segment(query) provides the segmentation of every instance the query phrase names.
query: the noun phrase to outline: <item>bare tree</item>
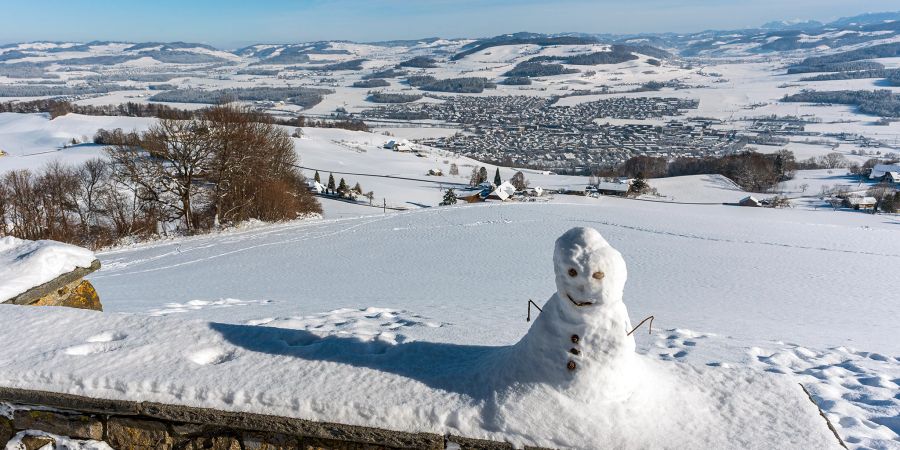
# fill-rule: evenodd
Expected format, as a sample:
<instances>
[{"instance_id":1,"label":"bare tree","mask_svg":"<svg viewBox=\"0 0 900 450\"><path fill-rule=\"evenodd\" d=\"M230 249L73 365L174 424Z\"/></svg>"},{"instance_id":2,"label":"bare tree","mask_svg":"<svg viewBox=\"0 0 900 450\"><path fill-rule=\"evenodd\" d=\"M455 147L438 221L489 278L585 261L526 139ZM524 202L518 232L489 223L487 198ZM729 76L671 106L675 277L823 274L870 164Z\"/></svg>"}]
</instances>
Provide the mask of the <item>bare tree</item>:
<instances>
[{"instance_id":1,"label":"bare tree","mask_svg":"<svg viewBox=\"0 0 900 450\"><path fill-rule=\"evenodd\" d=\"M822 157L822 163L825 167L830 169L846 167L847 165L847 161L843 154L836 152L832 152Z\"/></svg>"},{"instance_id":2,"label":"bare tree","mask_svg":"<svg viewBox=\"0 0 900 450\"><path fill-rule=\"evenodd\" d=\"M118 171L123 174L138 188L135 193L143 200L152 202L160 206L163 213L173 219L180 219L188 233L193 232L197 226L194 205L204 187L199 181L209 170L213 148L207 141L211 132L203 121L195 119L186 121L171 119L160 119L158 123L152 126L142 137L140 147L131 144L117 145L108 149L108 153L113 161Z\"/></svg>"}]
</instances>

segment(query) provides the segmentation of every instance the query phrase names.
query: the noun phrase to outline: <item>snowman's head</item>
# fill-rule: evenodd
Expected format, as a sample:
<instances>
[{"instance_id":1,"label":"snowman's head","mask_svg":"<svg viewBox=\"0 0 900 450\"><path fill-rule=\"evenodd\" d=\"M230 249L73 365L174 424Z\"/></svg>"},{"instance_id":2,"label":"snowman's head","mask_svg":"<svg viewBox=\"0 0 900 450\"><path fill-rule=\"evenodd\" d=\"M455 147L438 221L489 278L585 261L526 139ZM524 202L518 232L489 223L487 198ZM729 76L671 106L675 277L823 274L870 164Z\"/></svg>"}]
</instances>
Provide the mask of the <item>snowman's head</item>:
<instances>
[{"instance_id":1,"label":"snowman's head","mask_svg":"<svg viewBox=\"0 0 900 450\"><path fill-rule=\"evenodd\" d=\"M554 262L557 288L559 297L566 305L576 309L590 308L622 301L622 295L627 275L625 262L620 253L609 245L596 229L579 227L570 230L557 239L554 254Z\"/></svg>"}]
</instances>

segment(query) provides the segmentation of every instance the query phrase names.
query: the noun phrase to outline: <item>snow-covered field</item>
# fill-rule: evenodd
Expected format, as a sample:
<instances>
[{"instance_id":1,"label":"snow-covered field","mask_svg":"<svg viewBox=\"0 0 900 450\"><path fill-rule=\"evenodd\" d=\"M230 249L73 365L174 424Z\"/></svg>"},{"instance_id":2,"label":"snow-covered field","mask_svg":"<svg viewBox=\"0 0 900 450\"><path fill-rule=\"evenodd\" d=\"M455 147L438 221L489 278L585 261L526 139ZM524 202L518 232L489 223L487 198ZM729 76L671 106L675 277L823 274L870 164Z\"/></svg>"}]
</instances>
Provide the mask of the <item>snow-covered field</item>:
<instances>
[{"instance_id":1,"label":"snow-covered field","mask_svg":"<svg viewBox=\"0 0 900 450\"><path fill-rule=\"evenodd\" d=\"M491 411L479 395L443 377L464 368L477 372L476 356L516 343L529 328L524 320L528 298L542 304L555 290L551 257L554 238L572 226L594 226L623 254L630 271L624 299L633 323L651 314L656 317L653 334L635 334L642 361L671 375L663 379L730 387L767 402L767 390L802 408L787 386L805 385L848 443L857 448L893 448L898 444L900 349L894 336L898 306L886 292L900 259L900 243L894 218L850 213L663 204L606 198L572 203L482 205L431 209L355 218L281 224L140 245L99 253L105 268L89 277L104 301L105 315L71 311L38 312L9 309L0 328L11 329L24 323L42 339L19 339L33 344L0 369L3 384L123 398L144 398L406 429L422 428L551 445L585 447L608 429L576 427L565 434L524 434L523 429L542 430L546 421ZM392 401L366 400L368 393L388 390ZM798 421L815 416L814 409L790 414ZM718 441L684 441L689 446L717 446ZM650 433L633 442L651 445L657 435ZM528 390L523 406L544 397Z\"/></svg>"}]
</instances>

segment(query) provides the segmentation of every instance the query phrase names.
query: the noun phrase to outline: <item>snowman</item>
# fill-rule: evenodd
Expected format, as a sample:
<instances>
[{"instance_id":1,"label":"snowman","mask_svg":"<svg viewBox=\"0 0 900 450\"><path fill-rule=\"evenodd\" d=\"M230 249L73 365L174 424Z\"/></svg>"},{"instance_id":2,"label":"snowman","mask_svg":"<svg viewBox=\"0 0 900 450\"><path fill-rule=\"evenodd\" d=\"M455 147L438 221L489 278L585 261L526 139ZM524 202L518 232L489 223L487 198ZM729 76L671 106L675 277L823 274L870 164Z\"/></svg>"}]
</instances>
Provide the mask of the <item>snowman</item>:
<instances>
[{"instance_id":1,"label":"snowman","mask_svg":"<svg viewBox=\"0 0 900 450\"><path fill-rule=\"evenodd\" d=\"M637 362L634 339L629 333L632 329L627 311L623 301L623 291L627 276L626 265L622 256L594 228L572 228L556 240L553 259L557 292L548 300L527 334L510 351L507 367L520 382L537 382L565 390L572 390L576 396L611 398L630 393Z\"/></svg>"}]
</instances>

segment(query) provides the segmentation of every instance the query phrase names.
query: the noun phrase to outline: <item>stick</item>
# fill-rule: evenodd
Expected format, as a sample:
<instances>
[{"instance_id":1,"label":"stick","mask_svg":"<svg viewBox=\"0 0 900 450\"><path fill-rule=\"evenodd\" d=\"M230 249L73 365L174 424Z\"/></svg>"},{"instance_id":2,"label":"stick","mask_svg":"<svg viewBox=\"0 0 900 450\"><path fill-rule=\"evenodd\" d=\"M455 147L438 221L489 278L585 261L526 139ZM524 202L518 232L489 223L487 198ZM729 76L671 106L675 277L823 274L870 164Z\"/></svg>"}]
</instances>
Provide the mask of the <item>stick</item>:
<instances>
[{"instance_id":1,"label":"stick","mask_svg":"<svg viewBox=\"0 0 900 450\"><path fill-rule=\"evenodd\" d=\"M652 324L655 317L652 315L644 319L636 326L629 332L625 336L629 336L632 334L648 320L650 321L648 332L648 334L652 334Z\"/></svg>"},{"instance_id":2,"label":"stick","mask_svg":"<svg viewBox=\"0 0 900 450\"><path fill-rule=\"evenodd\" d=\"M820 416L824 418L829 429L834 435L837 439L839 443L844 449L848 449L848 448L838 433L836 429L828 418L823 411L815 401L810 393L803 384L800 384L801 387L806 394L810 401L815 405L819 412Z\"/></svg>"},{"instance_id":3,"label":"stick","mask_svg":"<svg viewBox=\"0 0 900 450\"><path fill-rule=\"evenodd\" d=\"M528 312L526 320L528 322L530 322L531 318L530 317L531 306L533 305L542 313L542 309L534 302L530 299L528 301Z\"/></svg>"}]
</instances>

